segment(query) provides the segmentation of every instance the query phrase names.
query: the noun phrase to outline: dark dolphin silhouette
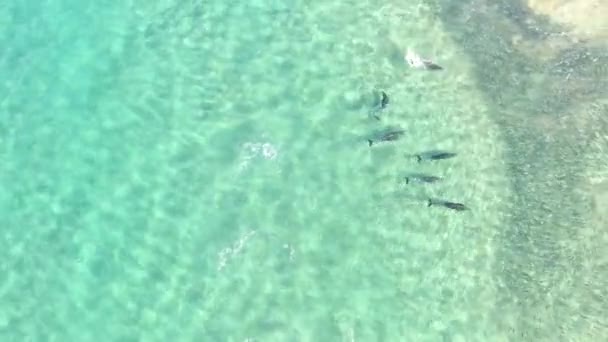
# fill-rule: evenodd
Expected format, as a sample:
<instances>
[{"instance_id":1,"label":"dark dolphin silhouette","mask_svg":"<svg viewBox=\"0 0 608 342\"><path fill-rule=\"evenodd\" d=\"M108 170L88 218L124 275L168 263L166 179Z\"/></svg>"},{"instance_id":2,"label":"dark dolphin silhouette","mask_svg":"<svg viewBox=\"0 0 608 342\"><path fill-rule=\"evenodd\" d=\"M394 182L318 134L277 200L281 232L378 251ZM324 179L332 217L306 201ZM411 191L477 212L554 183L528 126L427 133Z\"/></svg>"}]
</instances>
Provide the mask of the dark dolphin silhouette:
<instances>
[{"instance_id":1,"label":"dark dolphin silhouette","mask_svg":"<svg viewBox=\"0 0 608 342\"><path fill-rule=\"evenodd\" d=\"M374 142L387 141L394 141L399 139L405 132L405 131L398 129L394 130L390 130L382 133L377 136L376 138L368 139L368 143L370 147L372 146Z\"/></svg>"},{"instance_id":2,"label":"dark dolphin silhouette","mask_svg":"<svg viewBox=\"0 0 608 342\"><path fill-rule=\"evenodd\" d=\"M431 199L429 197L428 202L428 207L431 207L432 205L436 205L445 207L453 210L460 211L464 211L469 209L463 204L454 202L452 202L443 200Z\"/></svg>"}]
</instances>

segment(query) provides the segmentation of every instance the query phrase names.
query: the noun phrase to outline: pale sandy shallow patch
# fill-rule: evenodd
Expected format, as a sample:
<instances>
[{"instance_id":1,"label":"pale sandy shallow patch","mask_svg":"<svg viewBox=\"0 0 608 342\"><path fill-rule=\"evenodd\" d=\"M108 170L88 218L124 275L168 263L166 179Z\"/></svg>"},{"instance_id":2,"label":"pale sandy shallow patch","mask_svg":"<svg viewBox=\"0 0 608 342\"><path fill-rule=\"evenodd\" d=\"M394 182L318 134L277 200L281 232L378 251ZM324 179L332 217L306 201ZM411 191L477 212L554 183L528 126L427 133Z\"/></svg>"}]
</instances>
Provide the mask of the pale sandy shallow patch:
<instances>
[{"instance_id":1,"label":"pale sandy shallow patch","mask_svg":"<svg viewBox=\"0 0 608 342\"><path fill-rule=\"evenodd\" d=\"M608 1L602 0L528 0L527 4L531 10L538 14L547 15L552 21L566 26L568 31L579 39L585 39L600 40L608 37Z\"/></svg>"},{"instance_id":2,"label":"pale sandy shallow patch","mask_svg":"<svg viewBox=\"0 0 608 342\"><path fill-rule=\"evenodd\" d=\"M539 18L530 17L525 19L525 23L528 27L545 32L542 39L527 39L521 28L511 19L506 18L497 24L502 26L504 31L511 34L511 42L514 48L529 57L543 61L547 61L556 57L562 52L575 46L608 47L608 1L602 0L528 0L525 4L532 13L538 15ZM550 28L545 24L539 24L538 19L546 19L557 26Z\"/></svg>"}]
</instances>

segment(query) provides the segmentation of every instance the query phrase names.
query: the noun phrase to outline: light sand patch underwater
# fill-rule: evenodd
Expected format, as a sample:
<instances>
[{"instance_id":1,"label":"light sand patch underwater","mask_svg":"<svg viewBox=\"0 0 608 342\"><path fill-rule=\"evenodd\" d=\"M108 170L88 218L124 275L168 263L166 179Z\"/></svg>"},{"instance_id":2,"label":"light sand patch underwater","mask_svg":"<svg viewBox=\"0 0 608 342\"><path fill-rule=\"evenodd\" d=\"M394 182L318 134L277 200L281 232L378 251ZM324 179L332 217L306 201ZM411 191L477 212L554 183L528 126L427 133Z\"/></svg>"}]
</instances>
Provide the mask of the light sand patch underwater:
<instances>
[{"instance_id":1,"label":"light sand patch underwater","mask_svg":"<svg viewBox=\"0 0 608 342\"><path fill-rule=\"evenodd\" d=\"M605 41L608 36L608 16L605 15L608 13L608 2L601 0L528 0L527 5L536 13L547 16L551 20L564 26L566 32L573 35L576 39L593 41L594 44L605 44Z\"/></svg>"}]
</instances>

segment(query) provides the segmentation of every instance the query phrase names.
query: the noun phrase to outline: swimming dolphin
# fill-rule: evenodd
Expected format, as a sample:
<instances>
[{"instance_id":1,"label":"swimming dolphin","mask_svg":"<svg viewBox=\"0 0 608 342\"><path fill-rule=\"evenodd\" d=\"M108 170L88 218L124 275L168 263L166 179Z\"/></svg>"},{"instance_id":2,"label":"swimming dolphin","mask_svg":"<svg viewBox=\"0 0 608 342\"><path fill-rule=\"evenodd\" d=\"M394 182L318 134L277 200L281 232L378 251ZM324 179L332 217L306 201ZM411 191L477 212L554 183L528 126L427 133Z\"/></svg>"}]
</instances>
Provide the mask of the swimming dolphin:
<instances>
[{"instance_id":1,"label":"swimming dolphin","mask_svg":"<svg viewBox=\"0 0 608 342\"><path fill-rule=\"evenodd\" d=\"M381 93L381 99L380 104L375 107L370 113L375 119L380 120L380 118L376 113L386 108L389 103L389 98L387 94L383 91Z\"/></svg>"},{"instance_id":2,"label":"swimming dolphin","mask_svg":"<svg viewBox=\"0 0 608 342\"><path fill-rule=\"evenodd\" d=\"M428 201L428 205L426 206L430 207L433 205L438 205L451 209L458 211L463 211L468 209L464 204L452 202L441 200L434 200L429 198Z\"/></svg>"},{"instance_id":3,"label":"swimming dolphin","mask_svg":"<svg viewBox=\"0 0 608 342\"><path fill-rule=\"evenodd\" d=\"M440 66L429 60L423 60L423 63L425 67L425 69L432 70L442 70L444 69Z\"/></svg>"},{"instance_id":4,"label":"swimming dolphin","mask_svg":"<svg viewBox=\"0 0 608 342\"><path fill-rule=\"evenodd\" d=\"M457 155L456 153L440 151L434 151L430 152L426 152L414 155L417 158L418 162L422 162L424 160L435 160L446 159L454 157Z\"/></svg>"},{"instance_id":5,"label":"swimming dolphin","mask_svg":"<svg viewBox=\"0 0 608 342\"><path fill-rule=\"evenodd\" d=\"M406 133L402 130L391 130L381 134L375 139L368 139L368 143L370 147L372 146L374 142L387 141L394 141L399 139L402 134Z\"/></svg>"},{"instance_id":6,"label":"swimming dolphin","mask_svg":"<svg viewBox=\"0 0 608 342\"><path fill-rule=\"evenodd\" d=\"M434 183L442 180L442 178L440 177L422 174L411 174L407 176L405 176L405 183L408 184L412 181L420 183Z\"/></svg>"},{"instance_id":7,"label":"swimming dolphin","mask_svg":"<svg viewBox=\"0 0 608 342\"><path fill-rule=\"evenodd\" d=\"M443 68L430 60L423 59L415 52L408 48L406 53L404 56L405 61L413 68L421 68L429 70L442 70Z\"/></svg>"},{"instance_id":8,"label":"swimming dolphin","mask_svg":"<svg viewBox=\"0 0 608 342\"><path fill-rule=\"evenodd\" d=\"M385 109L389 102L389 98L387 94L383 91L381 93L381 109Z\"/></svg>"}]
</instances>

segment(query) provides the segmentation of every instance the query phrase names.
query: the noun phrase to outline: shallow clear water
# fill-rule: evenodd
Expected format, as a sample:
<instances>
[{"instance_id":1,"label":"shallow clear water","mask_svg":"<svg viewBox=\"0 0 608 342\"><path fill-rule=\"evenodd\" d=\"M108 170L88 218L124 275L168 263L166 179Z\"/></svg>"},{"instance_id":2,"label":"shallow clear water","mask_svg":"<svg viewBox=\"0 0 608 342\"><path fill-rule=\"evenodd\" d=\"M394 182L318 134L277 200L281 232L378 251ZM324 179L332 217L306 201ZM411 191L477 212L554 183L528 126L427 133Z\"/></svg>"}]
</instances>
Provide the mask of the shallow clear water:
<instances>
[{"instance_id":1,"label":"shallow clear water","mask_svg":"<svg viewBox=\"0 0 608 342\"><path fill-rule=\"evenodd\" d=\"M0 75L0 224L0 336L3 341L475 341L594 339L608 336L605 302L602 253L584 254L589 244L607 237L595 224L579 239L571 239L570 230L587 225L585 202L564 213L561 229L548 229L569 187L547 188L526 175L543 173L544 162L563 163L565 177L582 174L559 148L537 166L515 173L523 165L535 165L529 152L534 133L513 114L534 102L501 106L482 81L484 65L465 42L476 42L470 25L452 21L449 3L350 1L187 1L92 3L62 1L10 1L0 7ZM445 70L433 72L408 68L402 57L408 47L439 61ZM368 146L367 139L390 127L406 130L399 141ZM459 153L450 160L418 163L412 154L437 149ZM426 205L428 197L465 203L471 210L462 213ZM403 177L410 172L444 177L436 184L404 184ZM383 90L391 100L378 121L368 115ZM576 283L582 264L586 283ZM537 207L533 194L548 200ZM569 147L567 137L554 144Z\"/></svg>"}]
</instances>

